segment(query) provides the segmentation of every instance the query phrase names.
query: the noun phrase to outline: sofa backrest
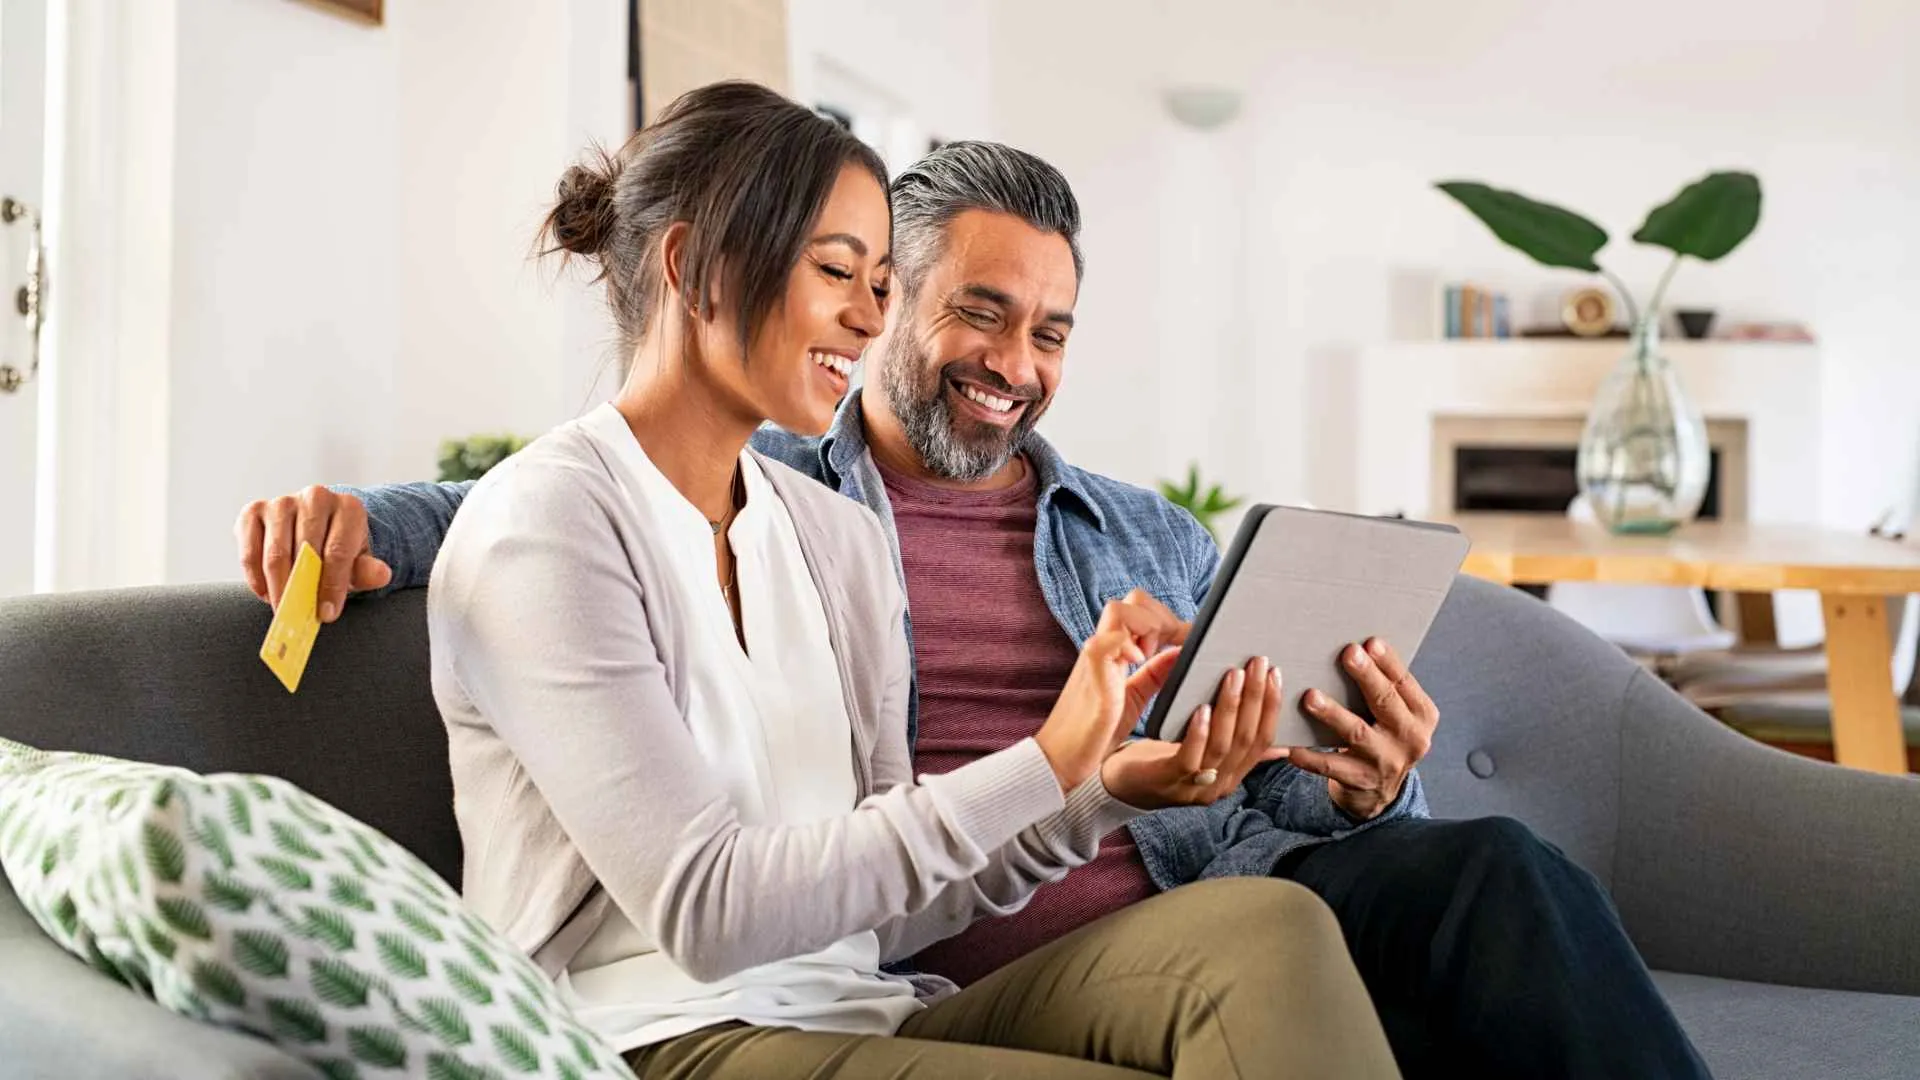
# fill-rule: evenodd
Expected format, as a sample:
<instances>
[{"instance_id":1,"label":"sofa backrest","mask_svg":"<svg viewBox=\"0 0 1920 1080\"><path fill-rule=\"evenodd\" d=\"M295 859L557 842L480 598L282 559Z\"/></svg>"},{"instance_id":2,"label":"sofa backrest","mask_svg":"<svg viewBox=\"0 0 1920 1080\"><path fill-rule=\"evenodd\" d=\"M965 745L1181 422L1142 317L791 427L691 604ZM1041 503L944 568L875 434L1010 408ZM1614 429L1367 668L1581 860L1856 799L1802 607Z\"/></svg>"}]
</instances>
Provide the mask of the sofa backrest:
<instances>
[{"instance_id":1,"label":"sofa backrest","mask_svg":"<svg viewBox=\"0 0 1920 1080\"><path fill-rule=\"evenodd\" d=\"M462 852L454 821L445 732L430 694L424 589L349 604L340 621L322 628L297 694L289 694L257 658L271 616L267 607L240 585L216 584L32 596L0 600L0 736L48 750L77 750L186 767L198 771L277 774L378 829L413 851L457 888Z\"/></svg>"},{"instance_id":2,"label":"sofa backrest","mask_svg":"<svg viewBox=\"0 0 1920 1080\"><path fill-rule=\"evenodd\" d=\"M1569 618L1519 590L1464 576L1458 578L1412 668L1441 709L1442 719L1431 751L1420 767L1433 815L1448 818L1505 815L1524 821L1611 887L1620 810L1622 717L1629 687L1642 672L1634 661Z\"/></svg>"},{"instance_id":3,"label":"sofa backrest","mask_svg":"<svg viewBox=\"0 0 1920 1080\"><path fill-rule=\"evenodd\" d=\"M0 599L0 736L48 749L72 749L185 766L201 772L259 772L281 776L389 834L457 886L461 855L452 809L445 736L429 686L424 589L349 604L340 621L322 629L298 694L288 695L256 657L270 617L266 607L239 585L200 585ZM1521 592L1462 576L1450 593L1414 668L1441 707L1443 722L1422 770L1434 815L1457 818L1501 814L1524 820L1611 886L1620 783L1620 708L1637 666L1576 623Z\"/></svg>"}]
</instances>

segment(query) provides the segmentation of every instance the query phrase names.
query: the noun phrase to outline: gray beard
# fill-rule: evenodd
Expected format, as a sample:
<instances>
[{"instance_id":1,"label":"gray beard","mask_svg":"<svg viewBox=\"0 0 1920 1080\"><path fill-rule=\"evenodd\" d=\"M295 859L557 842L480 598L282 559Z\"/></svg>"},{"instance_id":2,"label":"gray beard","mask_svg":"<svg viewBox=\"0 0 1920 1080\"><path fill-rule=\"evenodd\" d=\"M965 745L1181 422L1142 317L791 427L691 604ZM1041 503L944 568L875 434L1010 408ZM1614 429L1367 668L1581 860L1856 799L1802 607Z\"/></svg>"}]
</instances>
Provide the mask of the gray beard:
<instances>
[{"instance_id":1,"label":"gray beard","mask_svg":"<svg viewBox=\"0 0 1920 1080\"><path fill-rule=\"evenodd\" d=\"M909 442L930 472L946 479L969 483L984 480L1001 470L1023 447L1038 417L1031 403L1020 421L1008 433L992 432L990 438L969 441L958 433L959 421L947 398L944 369L923 392L917 381L925 368L925 357L903 337L891 342L883 360L884 393Z\"/></svg>"}]
</instances>

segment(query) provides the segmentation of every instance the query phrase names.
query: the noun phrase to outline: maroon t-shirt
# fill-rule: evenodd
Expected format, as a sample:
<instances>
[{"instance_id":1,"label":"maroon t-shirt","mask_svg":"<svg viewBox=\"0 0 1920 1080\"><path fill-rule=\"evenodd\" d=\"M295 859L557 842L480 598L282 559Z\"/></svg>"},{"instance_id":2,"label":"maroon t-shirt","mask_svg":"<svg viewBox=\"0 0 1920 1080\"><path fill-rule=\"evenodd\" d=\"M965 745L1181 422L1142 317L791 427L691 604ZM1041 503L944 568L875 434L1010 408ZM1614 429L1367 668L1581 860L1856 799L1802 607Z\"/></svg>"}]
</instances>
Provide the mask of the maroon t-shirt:
<instances>
[{"instance_id":1,"label":"maroon t-shirt","mask_svg":"<svg viewBox=\"0 0 1920 1080\"><path fill-rule=\"evenodd\" d=\"M1043 725L1077 657L1077 647L1048 609L1035 570L1036 483L1030 466L1013 487L987 492L959 492L934 486L881 468L899 536L914 641L919 695L919 733L913 756L915 773L942 774L1033 735ZM1076 928L1156 893L1130 834L1124 827L1103 839L1097 859L1038 891L1018 914L983 920L918 954L916 966L966 985Z\"/></svg>"}]
</instances>

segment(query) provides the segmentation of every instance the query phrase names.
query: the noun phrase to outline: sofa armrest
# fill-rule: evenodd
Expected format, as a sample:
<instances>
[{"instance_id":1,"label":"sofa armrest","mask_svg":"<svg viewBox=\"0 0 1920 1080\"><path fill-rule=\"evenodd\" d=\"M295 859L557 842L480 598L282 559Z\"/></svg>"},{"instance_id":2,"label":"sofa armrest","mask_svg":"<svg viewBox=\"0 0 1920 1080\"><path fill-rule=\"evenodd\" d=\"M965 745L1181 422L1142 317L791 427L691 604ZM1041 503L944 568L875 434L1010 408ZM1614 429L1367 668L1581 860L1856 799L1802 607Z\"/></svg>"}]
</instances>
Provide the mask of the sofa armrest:
<instances>
[{"instance_id":1,"label":"sofa armrest","mask_svg":"<svg viewBox=\"0 0 1920 1080\"><path fill-rule=\"evenodd\" d=\"M192 1021L167 1010L97 972L47 938L20 905L5 877L0 875L0 1049L0 1074L11 1080L229 1080L323 1080L315 1070L264 1042L234 1031Z\"/></svg>"},{"instance_id":2,"label":"sofa armrest","mask_svg":"<svg viewBox=\"0 0 1920 1080\"><path fill-rule=\"evenodd\" d=\"M1620 806L1613 889L1625 925L1651 966L1670 970L1807 987L1920 995L1920 806L1920 780L1872 774L1802 758L1750 741L1699 712L1656 679L1644 676L1631 686L1624 700Z\"/></svg>"}]
</instances>

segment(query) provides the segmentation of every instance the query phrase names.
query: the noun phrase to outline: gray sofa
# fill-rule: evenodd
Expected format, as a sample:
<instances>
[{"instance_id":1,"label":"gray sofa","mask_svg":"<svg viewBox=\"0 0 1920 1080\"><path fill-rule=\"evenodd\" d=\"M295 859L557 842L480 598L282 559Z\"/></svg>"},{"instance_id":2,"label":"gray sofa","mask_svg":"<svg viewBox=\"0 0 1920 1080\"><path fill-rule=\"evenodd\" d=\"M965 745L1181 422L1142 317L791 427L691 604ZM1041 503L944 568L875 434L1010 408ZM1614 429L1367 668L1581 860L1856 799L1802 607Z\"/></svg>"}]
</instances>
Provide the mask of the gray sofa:
<instances>
[{"instance_id":1,"label":"gray sofa","mask_svg":"<svg viewBox=\"0 0 1920 1080\"><path fill-rule=\"evenodd\" d=\"M1618 652L1524 594L1463 578L1452 593L1415 668L1444 709L1440 735L1423 771L1437 816L1511 815L1529 823L1605 881L1667 995L1719 1077L1920 1077L1920 781L1855 773L1793 757L1744 740L1694 710ZM280 774L387 832L453 881L460 862L442 736L428 686L422 592L356 604L322 635L300 693L288 696L254 657L269 619L265 607L238 586L198 586L0 600L0 735L51 749L78 749L210 770ZM0 1079L315 1077L306 1068L254 1041L182 1020L119 988L57 949L0 887Z\"/></svg>"}]
</instances>

